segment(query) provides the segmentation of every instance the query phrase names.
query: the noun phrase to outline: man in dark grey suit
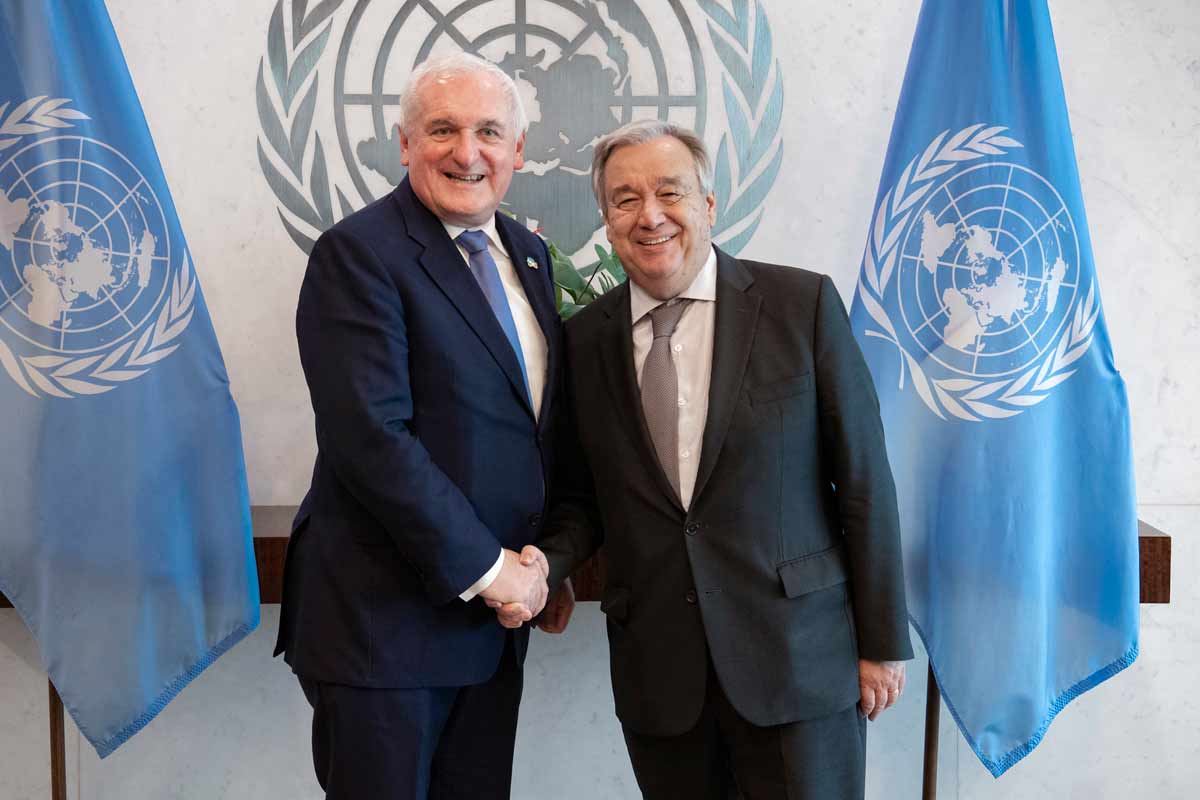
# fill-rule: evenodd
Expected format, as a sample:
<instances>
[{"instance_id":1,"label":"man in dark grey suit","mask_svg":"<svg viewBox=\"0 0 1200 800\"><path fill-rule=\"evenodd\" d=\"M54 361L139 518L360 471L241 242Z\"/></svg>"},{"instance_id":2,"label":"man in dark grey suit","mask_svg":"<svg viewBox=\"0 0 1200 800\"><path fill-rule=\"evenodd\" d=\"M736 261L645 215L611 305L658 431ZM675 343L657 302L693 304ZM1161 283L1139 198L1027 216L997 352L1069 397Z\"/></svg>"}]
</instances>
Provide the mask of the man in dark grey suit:
<instances>
[{"instance_id":1,"label":"man in dark grey suit","mask_svg":"<svg viewBox=\"0 0 1200 800\"><path fill-rule=\"evenodd\" d=\"M561 456L555 502L540 545L550 562L552 588L604 543L609 569L601 608L607 616L614 696L637 780L646 798L857 798L863 795L865 724L894 702L904 687L904 660L911 658L895 495L873 386L831 279L808 271L735 259L710 244L716 206L709 157L695 134L668 123L642 121L617 130L597 143L592 178L609 238L631 279L578 314L566 327L568 409L577 449ZM499 609L502 618L521 609L516 604Z\"/></svg>"}]
</instances>

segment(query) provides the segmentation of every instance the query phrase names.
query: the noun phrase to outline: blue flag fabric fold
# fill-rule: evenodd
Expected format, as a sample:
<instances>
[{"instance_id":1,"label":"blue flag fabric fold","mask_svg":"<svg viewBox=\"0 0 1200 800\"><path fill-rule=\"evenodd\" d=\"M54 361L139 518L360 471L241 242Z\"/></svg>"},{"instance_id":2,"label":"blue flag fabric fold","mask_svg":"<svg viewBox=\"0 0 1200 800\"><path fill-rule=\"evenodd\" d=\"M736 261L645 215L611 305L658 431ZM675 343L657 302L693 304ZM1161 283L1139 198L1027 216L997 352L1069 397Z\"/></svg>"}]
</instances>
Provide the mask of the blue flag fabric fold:
<instances>
[{"instance_id":1,"label":"blue flag fabric fold","mask_svg":"<svg viewBox=\"0 0 1200 800\"><path fill-rule=\"evenodd\" d=\"M979 759L997 777L1036 747L1056 714L1075 697L1131 664L1138 653L1138 576L1137 529L1129 419L1124 385L1114 365L1101 305L1055 46L1045 0L924 0L878 192L850 318L876 382L901 509L910 614L927 648L944 700Z\"/></svg>"},{"instance_id":2,"label":"blue flag fabric fold","mask_svg":"<svg viewBox=\"0 0 1200 800\"><path fill-rule=\"evenodd\" d=\"M83 734L103 758L138 731L214 659L258 626L259 611L241 433L224 365L149 131L106 9L100 0L0 3L0 402L6 422L0 429L0 585L38 642L44 667Z\"/></svg>"}]
</instances>

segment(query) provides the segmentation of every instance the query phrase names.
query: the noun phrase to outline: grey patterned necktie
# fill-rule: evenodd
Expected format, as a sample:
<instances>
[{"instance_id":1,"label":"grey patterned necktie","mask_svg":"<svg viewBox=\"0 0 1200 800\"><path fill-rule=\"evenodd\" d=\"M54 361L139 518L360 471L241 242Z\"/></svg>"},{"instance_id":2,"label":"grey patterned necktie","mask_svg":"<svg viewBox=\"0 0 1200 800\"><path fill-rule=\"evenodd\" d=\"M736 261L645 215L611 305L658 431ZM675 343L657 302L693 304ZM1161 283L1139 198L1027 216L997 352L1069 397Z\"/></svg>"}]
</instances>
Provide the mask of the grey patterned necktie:
<instances>
[{"instance_id":1,"label":"grey patterned necktie","mask_svg":"<svg viewBox=\"0 0 1200 800\"><path fill-rule=\"evenodd\" d=\"M680 319L691 300L679 300L660 305L650 311L653 331L653 340L643 366L641 393L642 405L647 426L660 463L678 498L680 484L678 442L678 379L670 345L670 341Z\"/></svg>"}]
</instances>

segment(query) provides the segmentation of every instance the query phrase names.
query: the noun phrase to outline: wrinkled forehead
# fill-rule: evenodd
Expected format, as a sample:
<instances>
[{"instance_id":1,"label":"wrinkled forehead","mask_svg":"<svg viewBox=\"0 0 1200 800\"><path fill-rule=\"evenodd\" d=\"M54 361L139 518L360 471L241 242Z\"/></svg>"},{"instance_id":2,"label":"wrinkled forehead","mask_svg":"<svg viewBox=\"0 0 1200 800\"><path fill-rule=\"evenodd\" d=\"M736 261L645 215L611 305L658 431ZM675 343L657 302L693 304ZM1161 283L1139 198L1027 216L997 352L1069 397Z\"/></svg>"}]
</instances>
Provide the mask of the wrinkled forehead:
<instances>
[{"instance_id":1,"label":"wrinkled forehead","mask_svg":"<svg viewBox=\"0 0 1200 800\"><path fill-rule=\"evenodd\" d=\"M424 120L434 116L453 119L462 123L483 121L494 118L507 125L515 118L515 110L502 82L494 76L486 72L460 72L427 73L414 88L420 119Z\"/></svg>"},{"instance_id":2,"label":"wrinkled forehead","mask_svg":"<svg viewBox=\"0 0 1200 800\"><path fill-rule=\"evenodd\" d=\"M664 187L690 189L699 185L698 167L691 152L683 143L672 137L661 137L642 143L621 145L612 150L605 162L603 172L604 191L607 196L620 191L656 191Z\"/></svg>"}]
</instances>

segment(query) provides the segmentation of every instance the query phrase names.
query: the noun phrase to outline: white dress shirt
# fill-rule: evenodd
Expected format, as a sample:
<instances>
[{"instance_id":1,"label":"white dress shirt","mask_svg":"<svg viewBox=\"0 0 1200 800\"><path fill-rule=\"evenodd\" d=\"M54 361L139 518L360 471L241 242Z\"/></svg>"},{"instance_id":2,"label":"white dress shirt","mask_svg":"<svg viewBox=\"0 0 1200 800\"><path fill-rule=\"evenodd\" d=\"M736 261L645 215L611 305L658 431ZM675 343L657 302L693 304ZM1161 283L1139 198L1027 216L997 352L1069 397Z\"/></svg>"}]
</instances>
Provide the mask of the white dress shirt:
<instances>
[{"instance_id":1,"label":"white dress shirt","mask_svg":"<svg viewBox=\"0 0 1200 800\"><path fill-rule=\"evenodd\" d=\"M515 325L524 361L531 404L536 419L538 417L547 379L548 348L545 337L523 288L511 258L499 239L494 216L477 228L487 236L489 251L496 265ZM496 562L481 578L459 596L467 602L489 587L500 573L503 565L503 549ZM467 228L455 226L442 222L452 241ZM455 241L466 270L470 269L468 252L462 245Z\"/></svg>"},{"instance_id":2,"label":"white dress shirt","mask_svg":"<svg viewBox=\"0 0 1200 800\"><path fill-rule=\"evenodd\" d=\"M677 371L679 416L678 425L680 498L684 509L689 508L695 486L708 408L715 326L716 284L717 275L715 250L710 250L707 260L690 286L676 297L693 300L683 313L671 338L671 355ZM645 361L653 341L653 328L649 312L663 302L648 294L631 280L629 284L634 364L640 389Z\"/></svg>"}]
</instances>

